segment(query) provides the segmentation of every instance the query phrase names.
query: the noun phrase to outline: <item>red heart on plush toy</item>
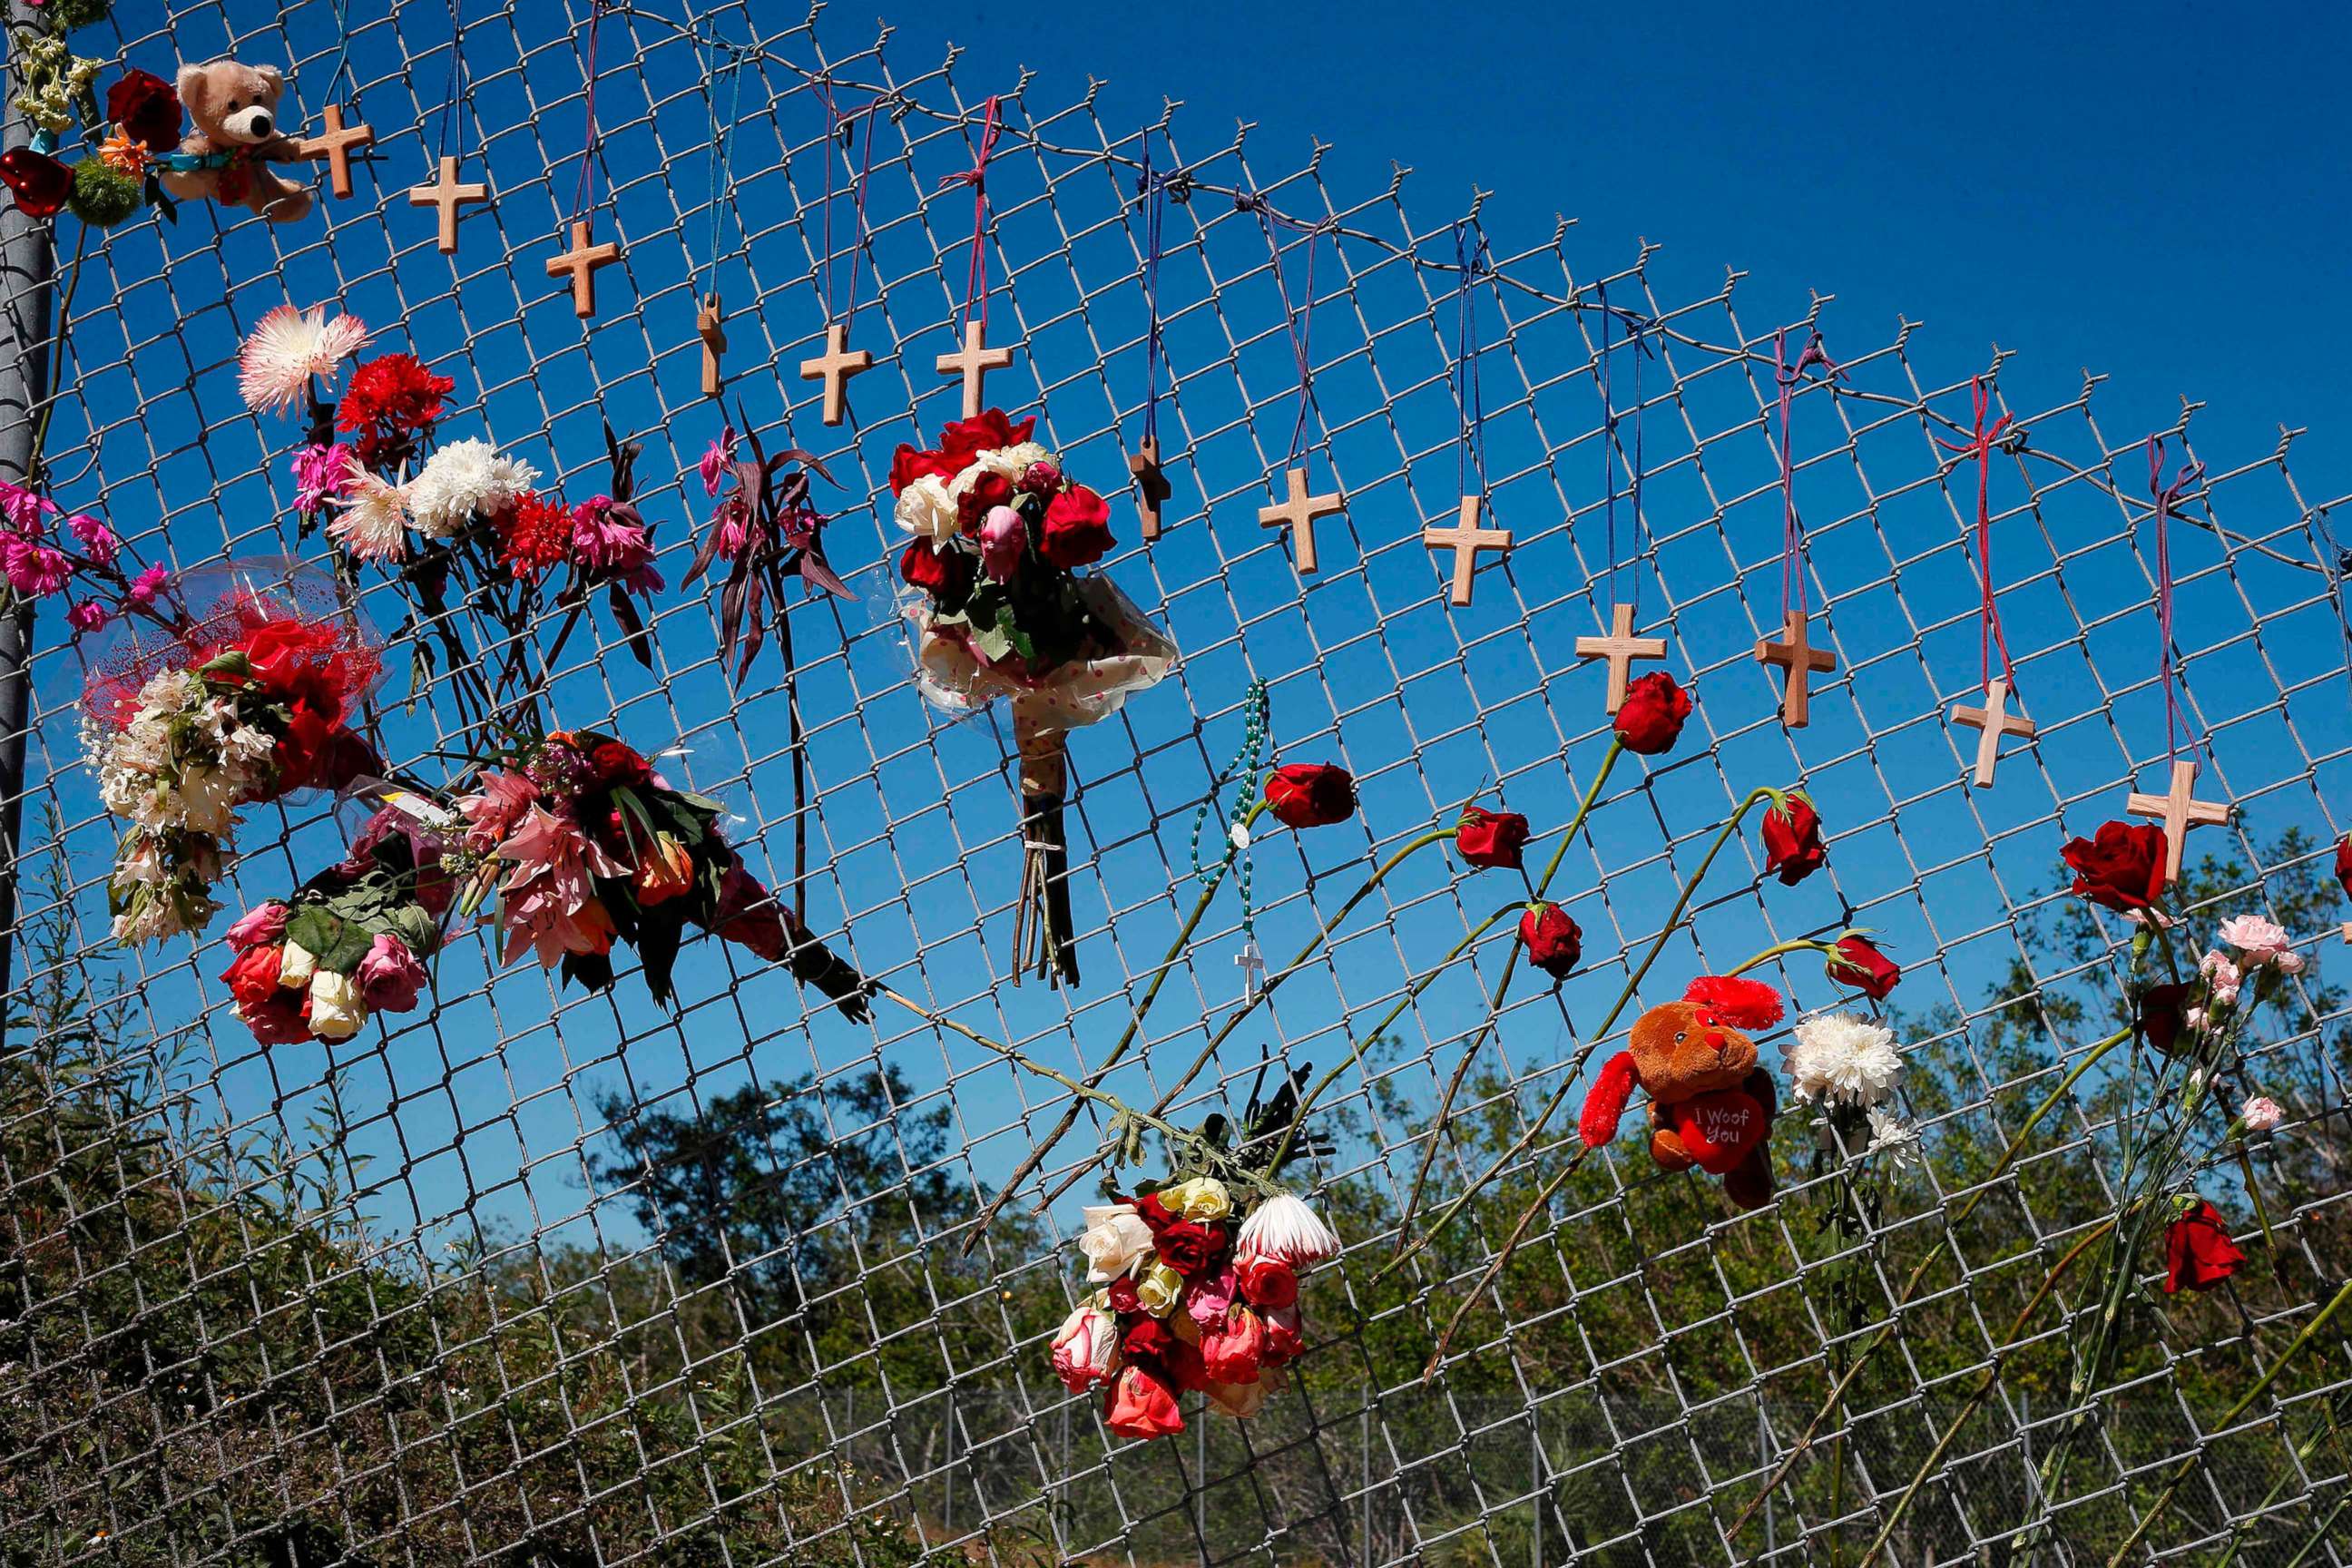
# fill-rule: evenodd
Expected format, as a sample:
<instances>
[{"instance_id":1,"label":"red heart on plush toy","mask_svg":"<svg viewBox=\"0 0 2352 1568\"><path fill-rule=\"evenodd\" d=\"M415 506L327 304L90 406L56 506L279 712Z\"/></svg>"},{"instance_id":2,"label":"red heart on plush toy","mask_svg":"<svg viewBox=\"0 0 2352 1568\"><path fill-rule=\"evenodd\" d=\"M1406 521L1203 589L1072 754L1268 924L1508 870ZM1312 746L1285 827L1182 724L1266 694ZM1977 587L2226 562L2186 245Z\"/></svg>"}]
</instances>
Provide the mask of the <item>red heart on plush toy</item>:
<instances>
[{"instance_id":1,"label":"red heart on plush toy","mask_svg":"<svg viewBox=\"0 0 2352 1568\"><path fill-rule=\"evenodd\" d=\"M1700 1167L1720 1176L1736 1169L1769 1130L1761 1103L1742 1089L1728 1089L1702 1094L1664 1108L1667 1118L1685 1149Z\"/></svg>"}]
</instances>

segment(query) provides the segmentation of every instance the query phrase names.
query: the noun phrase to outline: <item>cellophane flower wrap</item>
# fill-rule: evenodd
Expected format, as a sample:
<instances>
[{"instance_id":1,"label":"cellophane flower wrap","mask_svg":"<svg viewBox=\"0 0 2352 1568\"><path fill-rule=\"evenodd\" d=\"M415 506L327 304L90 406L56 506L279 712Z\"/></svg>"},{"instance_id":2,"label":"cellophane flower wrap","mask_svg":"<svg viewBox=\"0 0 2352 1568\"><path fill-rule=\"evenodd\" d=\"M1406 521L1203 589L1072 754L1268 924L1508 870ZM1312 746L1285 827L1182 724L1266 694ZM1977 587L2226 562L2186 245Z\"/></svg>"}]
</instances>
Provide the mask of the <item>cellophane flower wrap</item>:
<instances>
[{"instance_id":1,"label":"cellophane flower wrap","mask_svg":"<svg viewBox=\"0 0 2352 1568\"><path fill-rule=\"evenodd\" d=\"M373 749L352 727L361 702L382 675L381 647L372 629L323 574L283 561L247 561L190 575L151 606L152 613L117 622L115 646L99 656L84 691L83 739L106 810L127 822L108 888L113 935L131 945L204 926L219 907L210 895L242 807L310 789L338 790L378 766Z\"/></svg>"},{"instance_id":2,"label":"cellophane flower wrap","mask_svg":"<svg viewBox=\"0 0 2352 1568\"><path fill-rule=\"evenodd\" d=\"M951 712L969 714L1002 700L1012 710L1021 766L1026 850L1015 942L1024 968L1072 984L1078 980L1066 885L1066 863L1061 813L1066 790L1066 732L1108 717L1132 694L1160 681L1178 656L1173 643L1110 580L1084 573L1114 544L1105 498L1067 476L1055 456L1032 439L1034 420L1013 423L999 409L947 426L937 448L898 447L891 473L895 519L910 539L898 559L902 613L911 631L919 688L929 701Z\"/></svg>"},{"instance_id":3,"label":"cellophane flower wrap","mask_svg":"<svg viewBox=\"0 0 2352 1568\"><path fill-rule=\"evenodd\" d=\"M795 913L779 903L723 837L719 802L670 786L643 754L615 738L591 731L558 731L512 754L456 804L466 823L464 851L478 866L474 898L495 887L503 963L531 952L541 965L597 990L613 984L612 946L617 940L635 950L655 1000L668 1003L675 956L689 929L708 930L771 963L783 962L801 983L817 987L854 1020L868 1017L867 986L853 968L805 931Z\"/></svg>"},{"instance_id":4,"label":"cellophane flower wrap","mask_svg":"<svg viewBox=\"0 0 2352 1568\"><path fill-rule=\"evenodd\" d=\"M268 900L247 911L226 932L234 958L221 976L236 1000L237 1016L265 1047L350 1037L373 1015L406 1013L417 1007L428 980L428 962L440 947L457 890L449 815L403 792L393 791L354 837L346 859L311 878L289 898Z\"/></svg>"},{"instance_id":5,"label":"cellophane flower wrap","mask_svg":"<svg viewBox=\"0 0 2352 1568\"><path fill-rule=\"evenodd\" d=\"M1216 1177L1199 1175L1144 1186L1132 1195L1087 1208L1078 1247L1087 1260L1089 1291L1056 1333L1050 1351L1055 1372L1072 1392L1102 1391L1106 1424L1118 1436L1142 1439L1182 1432L1181 1398L1195 1392L1224 1415L1244 1419L1255 1415L1304 1349L1305 1321L1298 1301L1300 1273L1339 1253L1339 1240L1301 1199L1284 1193L1263 1194L1247 1202Z\"/></svg>"}]
</instances>

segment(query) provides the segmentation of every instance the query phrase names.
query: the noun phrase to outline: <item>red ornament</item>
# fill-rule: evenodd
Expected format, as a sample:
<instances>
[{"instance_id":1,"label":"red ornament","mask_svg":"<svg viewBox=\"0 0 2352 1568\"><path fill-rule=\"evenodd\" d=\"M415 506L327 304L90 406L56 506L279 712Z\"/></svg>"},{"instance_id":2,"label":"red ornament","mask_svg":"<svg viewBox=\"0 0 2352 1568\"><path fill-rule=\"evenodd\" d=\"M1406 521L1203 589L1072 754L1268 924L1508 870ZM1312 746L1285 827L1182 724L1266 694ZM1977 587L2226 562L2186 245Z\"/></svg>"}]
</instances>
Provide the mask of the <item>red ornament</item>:
<instances>
[{"instance_id":1,"label":"red ornament","mask_svg":"<svg viewBox=\"0 0 2352 1568\"><path fill-rule=\"evenodd\" d=\"M21 147L0 153L0 183L5 183L14 195L16 209L34 219L50 217L62 209L73 182L70 168L53 157Z\"/></svg>"}]
</instances>

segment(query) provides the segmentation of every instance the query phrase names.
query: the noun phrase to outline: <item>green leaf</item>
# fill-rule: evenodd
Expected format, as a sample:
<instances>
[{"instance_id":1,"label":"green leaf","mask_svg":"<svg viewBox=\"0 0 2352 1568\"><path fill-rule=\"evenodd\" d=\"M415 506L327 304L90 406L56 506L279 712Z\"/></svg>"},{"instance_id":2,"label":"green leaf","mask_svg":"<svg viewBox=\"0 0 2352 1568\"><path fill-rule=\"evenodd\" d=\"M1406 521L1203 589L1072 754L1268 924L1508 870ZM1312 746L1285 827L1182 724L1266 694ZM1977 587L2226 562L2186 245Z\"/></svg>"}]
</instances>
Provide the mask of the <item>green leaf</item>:
<instances>
[{"instance_id":1,"label":"green leaf","mask_svg":"<svg viewBox=\"0 0 2352 1568\"><path fill-rule=\"evenodd\" d=\"M315 956L318 967L341 973L351 973L366 954L373 938L360 923L339 917L322 905L305 905L290 915L285 931L288 941L298 944Z\"/></svg>"},{"instance_id":2,"label":"green leaf","mask_svg":"<svg viewBox=\"0 0 2352 1568\"><path fill-rule=\"evenodd\" d=\"M440 940L439 928L430 914L422 907L412 903L404 905L390 911L385 921L386 928L415 954L422 956L430 954L437 949Z\"/></svg>"}]
</instances>

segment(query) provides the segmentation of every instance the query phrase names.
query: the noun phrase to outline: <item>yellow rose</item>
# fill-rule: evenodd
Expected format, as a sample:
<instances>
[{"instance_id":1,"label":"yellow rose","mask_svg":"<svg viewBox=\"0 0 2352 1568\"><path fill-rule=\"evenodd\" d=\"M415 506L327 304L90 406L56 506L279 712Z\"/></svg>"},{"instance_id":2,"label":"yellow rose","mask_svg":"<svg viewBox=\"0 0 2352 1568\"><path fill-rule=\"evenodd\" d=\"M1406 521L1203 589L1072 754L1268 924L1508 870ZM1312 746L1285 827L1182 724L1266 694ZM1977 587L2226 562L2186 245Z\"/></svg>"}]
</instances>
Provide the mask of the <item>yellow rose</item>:
<instances>
[{"instance_id":1,"label":"yellow rose","mask_svg":"<svg viewBox=\"0 0 2352 1568\"><path fill-rule=\"evenodd\" d=\"M1154 1262L1144 1275L1137 1289L1139 1304L1148 1314L1155 1318L1165 1318L1171 1312L1184 1288L1184 1278L1165 1263Z\"/></svg>"},{"instance_id":2,"label":"yellow rose","mask_svg":"<svg viewBox=\"0 0 2352 1568\"><path fill-rule=\"evenodd\" d=\"M1164 1206L1186 1220L1204 1223L1223 1219L1231 1214L1233 1207L1229 1193L1223 1184L1212 1178L1198 1177L1163 1190L1159 1195Z\"/></svg>"},{"instance_id":3,"label":"yellow rose","mask_svg":"<svg viewBox=\"0 0 2352 1568\"><path fill-rule=\"evenodd\" d=\"M353 975L319 969L310 980L309 1025L314 1034L326 1040L341 1040L356 1033L368 1014Z\"/></svg>"}]
</instances>

